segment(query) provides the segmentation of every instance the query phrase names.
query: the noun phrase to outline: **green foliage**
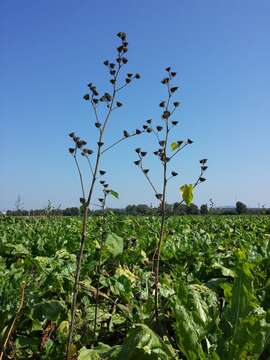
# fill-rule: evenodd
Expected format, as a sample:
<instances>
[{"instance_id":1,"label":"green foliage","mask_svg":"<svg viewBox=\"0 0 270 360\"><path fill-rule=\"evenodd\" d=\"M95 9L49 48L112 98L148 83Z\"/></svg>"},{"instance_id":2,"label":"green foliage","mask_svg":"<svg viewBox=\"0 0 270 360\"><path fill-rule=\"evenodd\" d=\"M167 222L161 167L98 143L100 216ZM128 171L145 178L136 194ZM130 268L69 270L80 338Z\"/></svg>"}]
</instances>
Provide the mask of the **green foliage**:
<instances>
[{"instance_id":1,"label":"green foliage","mask_svg":"<svg viewBox=\"0 0 270 360\"><path fill-rule=\"evenodd\" d=\"M186 184L182 186L181 185L180 190L182 194L182 197L187 206L188 206L192 203L193 197L193 185L191 184L188 185Z\"/></svg>"},{"instance_id":2,"label":"green foliage","mask_svg":"<svg viewBox=\"0 0 270 360\"><path fill-rule=\"evenodd\" d=\"M148 217L118 216L108 213L102 259L103 263L100 279L100 304L97 328L99 343L93 343L93 326L95 299L95 290L97 286L96 260L97 256L97 234L101 235L101 217L97 216L89 220L89 235L84 254L77 312L77 325L73 348L79 359L197 359L226 360L257 359L270 352L270 272L270 219L266 216L238 216L230 217L202 216L170 217L167 221L160 265L161 270L160 281L161 337L156 334L152 316L153 312L153 279L151 269L152 250L158 236L159 218L154 216ZM4 338L5 334L15 315L18 307L21 283L26 281L25 301L8 349L8 355L16 359L29 359L33 358L62 360L67 338L73 280L81 227L79 218L14 218L2 217L0 221L0 327L0 343Z\"/></svg>"}]
</instances>

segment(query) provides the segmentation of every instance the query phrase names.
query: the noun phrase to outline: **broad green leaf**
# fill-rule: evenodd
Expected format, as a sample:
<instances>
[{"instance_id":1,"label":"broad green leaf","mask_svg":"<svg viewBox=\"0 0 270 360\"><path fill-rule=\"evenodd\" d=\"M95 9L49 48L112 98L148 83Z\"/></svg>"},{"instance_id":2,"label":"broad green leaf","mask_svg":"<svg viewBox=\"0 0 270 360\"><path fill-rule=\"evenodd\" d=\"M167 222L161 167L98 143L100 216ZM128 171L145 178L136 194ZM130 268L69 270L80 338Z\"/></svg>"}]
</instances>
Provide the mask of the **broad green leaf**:
<instances>
[{"instance_id":1,"label":"broad green leaf","mask_svg":"<svg viewBox=\"0 0 270 360\"><path fill-rule=\"evenodd\" d=\"M188 207L192 202L193 198L193 185L191 184L188 185L186 184L182 186L181 185L180 190L182 194L182 197Z\"/></svg>"},{"instance_id":2,"label":"broad green leaf","mask_svg":"<svg viewBox=\"0 0 270 360\"><path fill-rule=\"evenodd\" d=\"M173 302L176 321L175 326L177 343L180 349L185 355L188 360L203 360L208 358L203 349L202 342L206 340L208 335L216 332L218 317L218 302L215 293L205 286L195 284L186 286L184 283L178 281L177 294L174 298ZM211 347L211 342L207 340L209 347Z\"/></svg>"},{"instance_id":3,"label":"broad green leaf","mask_svg":"<svg viewBox=\"0 0 270 360\"><path fill-rule=\"evenodd\" d=\"M125 340L121 350L116 360L171 360L176 358L176 355L171 347L172 346L167 345L164 341L147 326L143 324L136 324L133 329L129 333L127 339Z\"/></svg>"},{"instance_id":4,"label":"broad green leaf","mask_svg":"<svg viewBox=\"0 0 270 360\"><path fill-rule=\"evenodd\" d=\"M171 142L171 149L174 151L179 148L179 144L177 142L173 142L172 144Z\"/></svg>"},{"instance_id":5,"label":"broad green leaf","mask_svg":"<svg viewBox=\"0 0 270 360\"><path fill-rule=\"evenodd\" d=\"M63 306L61 302L54 300L56 301L45 301L41 303L36 304L33 309L32 313L32 317L41 321L42 320L46 320L44 319L55 321L60 320L64 318L66 312L66 308Z\"/></svg>"},{"instance_id":6,"label":"broad green leaf","mask_svg":"<svg viewBox=\"0 0 270 360\"><path fill-rule=\"evenodd\" d=\"M220 269L223 276L230 277L234 278L235 274L234 271L216 262L211 266L216 269Z\"/></svg>"},{"instance_id":7,"label":"broad green leaf","mask_svg":"<svg viewBox=\"0 0 270 360\"><path fill-rule=\"evenodd\" d=\"M114 233L109 233L106 238L105 241L105 252L109 253L114 258L123 253L123 239Z\"/></svg>"},{"instance_id":8,"label":"broad green leaf","mask_svg":"<svg viewBox=\"0 0 270 360\"><path fill-rule=\"evenodd\" d=\"M79 352L78 360L101 360L101 358L99 354L96 350L92 349L88 349L85 347L84 347L80 349Z\"/></svg>"}]
</instances>

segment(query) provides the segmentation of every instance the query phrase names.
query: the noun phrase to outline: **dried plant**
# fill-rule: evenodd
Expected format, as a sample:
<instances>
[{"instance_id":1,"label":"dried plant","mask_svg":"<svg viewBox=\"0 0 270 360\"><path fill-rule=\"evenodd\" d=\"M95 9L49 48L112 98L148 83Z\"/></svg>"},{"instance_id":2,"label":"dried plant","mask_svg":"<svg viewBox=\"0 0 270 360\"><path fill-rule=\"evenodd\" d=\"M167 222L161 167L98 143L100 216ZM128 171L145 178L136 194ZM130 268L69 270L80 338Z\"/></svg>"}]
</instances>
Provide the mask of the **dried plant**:
<instances>
[{"instance_id":1,"label":"dried plant","mask_svg":"<svg viewBox=\"0 0 270 360\"><path fill-rule=\"evenodd\" d=\"M87 237L87 225L89 213L89 209L91 204L97 180L104 177L106 171L100 168L103 155L114 147L127 139L145 133L145 129L136 129L131 132L124 130L122 136L117 140L111 144L106 146L105 137L106 129L113 112L124 105L119 99L119 95L123 89L130 85L135 80L141 79L139 73L129 73L123 74L123 70L128 61L127 57L128 47L127 35L123 32L119 32L117 35L120 40L120 44L117 48L117 54L114 62L105 59L104 64L109 75L109 80L111 89L101 94L96 85L92 83L88 83L89 92L82 97L88 103L89 103L94 115L94 125L97 130L97 135L96 150L86 147L87 142L72 132L69 135L75 145L68 149L74 160L79 177L82 195L80 200L82 211L82 231L79 251L77 255L77 261L71 309L71 317L66 354L66 359L68 359L72 342L75 324L76 310L80 276L84 248ZM118 198L118 193L109 188L104 179L99 182L103 189L104 197L99 199L101 203L105 204L106 196L111 195ZM90 180L87 184L85 179L89 179L89 174L84 176L80 164L80 156L86 159L89 166L90 176ZM98 293L96 293L96 299L95 320L97 316ZM102 107L106 114L101 117ZM100 261L97 269L100 271ZM96 319L94 326L96 329Z\"/></svg>"},{"instance_id":2,"label":"dried plant","mask_svg":"<svg viewBox=\"0 0 270 360\"><path fill-rule=\"evenodd\" d=\"M158 158L162 168L162 172L161 191L151 178L150 174L150 170L145 164L148 153L140 148L135 149L138 159L133 162L140 170L151 187L159 203L160 215L161 220L158 240L153 257L154 289L154 313L158 332L160 327L159 322L159 274L161 247L165 234L166 206L166 202L168 182L179 174L171 167L172 160L185 148L193 143L192 139L170 141L172 130L178 125L178 121L175 121L173 117L176 110L180 106L180 101L173 101L172 99L179 87L172 85L173 80L177 74L169 66L166 70L166 75L161 82L166 88L167 92L167 99L160 102L159 105L162 111L161 115L162 123L154 127L152 119L147 120L143 128L149 133L153 134L158 144L157 149L153 152L154 156ZM207 168L207 158L200 160L200 173L196 181L192 184L185 184L179 189L182 194L182 200L179 205L184 202L189 206L193 198L193 190L201 183L205 181L204 173Z\"/></svg>"}]
</instances>

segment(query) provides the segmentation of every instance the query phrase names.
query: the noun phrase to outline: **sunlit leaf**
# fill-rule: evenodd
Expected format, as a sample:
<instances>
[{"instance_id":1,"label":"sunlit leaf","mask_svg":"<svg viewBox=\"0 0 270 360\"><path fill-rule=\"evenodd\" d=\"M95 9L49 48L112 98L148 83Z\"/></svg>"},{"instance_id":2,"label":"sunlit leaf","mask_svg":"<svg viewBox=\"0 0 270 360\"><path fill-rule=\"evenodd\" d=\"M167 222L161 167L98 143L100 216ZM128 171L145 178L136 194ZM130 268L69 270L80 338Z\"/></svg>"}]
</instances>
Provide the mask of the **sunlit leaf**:
<instances>
[{"instance_id":1,"label":"sunlit leaf","mask_svg":"<svg viewBox=\"0 0 270 360\"><path fill-rule=\"evenodd\" d=\"M186 184L182 186L181 185L180 190L182 194L182 197L188 207L192 203L193 197L193 185L191 184Z\"/></svg>"}]
</instances>

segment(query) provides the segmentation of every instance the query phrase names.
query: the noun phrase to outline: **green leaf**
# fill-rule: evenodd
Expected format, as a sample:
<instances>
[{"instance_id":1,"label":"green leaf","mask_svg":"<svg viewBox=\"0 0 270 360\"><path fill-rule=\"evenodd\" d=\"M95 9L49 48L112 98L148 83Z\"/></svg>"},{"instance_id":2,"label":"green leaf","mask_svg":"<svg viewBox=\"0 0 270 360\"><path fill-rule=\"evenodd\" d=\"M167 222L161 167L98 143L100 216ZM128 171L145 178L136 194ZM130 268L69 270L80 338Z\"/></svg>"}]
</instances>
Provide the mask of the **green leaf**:
<instances>
[{"instance_id":1,"label":"green leaf","mask_svg":"<svg viewBox=\"0 0 270 360\"><path fill-rule=\"evenodd\" d=\"M211 266L216 269L220 269L223 276L230 277L234 278L235 274L234 271L216 262Z\"/></svg>"},{"instance_id":2,"label":"green leaf","mask_svg":"<svg viewBox=\"0 0 270 360\"><path fill-rule=\"evenodd\" d=\"M182 197L188 207L192 202L193 198L193 185L191 184L188 185L186 184L182 186L181 185L180 190L182 194Z\"/></svg>"},{"instance_id":3,"label":"green leaf","mask_svg":"<svg viewBox=\"0 0 270 360\"><path fill-rule=\"evenodd\" d=\"M41 321L46 319L50 320L55 321L62 319L64 319L66 311L66 309L62 304L61 302L57 301L44 301L44 302L36 304L33 309L32 313L32 317Z\"/></svg>"},{"instance_id":4,"label":"green leaf","mask_svg":"<svg viewBox=\"0 0 270 360\"><path fill-rule=\"evenodd\" d=\"M97 351L93 349L88 349L85 347L84 347L80 349L79 353L78 360L99 360L101 359Z\"/></svg>"},{"instance_id":5,"label":"green leaf","mask_svg":"<svg viewBox=\"0 0 270 360\"><path fill-rule=\"evenodd\" d=\"M173 350L171 346L166 344L164 341L147 326L144 324L136 324L134 328L130 331L126 340L125 340L121 350L116 360L161 360L171 360L176 358L176 355Z\"/></svg>"},{"instance_id":6,"label":"green leaf","mask_svg":"<svg viewBox=\"0 0 270 360\"><path fill-rule=\"evenodd\" d=\"M119 193L113 190L110 190L111 197L112 196L115 198L119 199Z\"/></svg>"},{"instance_id":7,"label":"green leaf","mask_svg":"<svg viewBox=\"0 0 270 360\"><path fill-rule=\"evenodd\" d=\"M172 144L171 142L171 149L174 151L179 148L179 144L177 142L173 142Z\"/></svg>"},{"instance_id":8,"label":"green leaf","mask_svg":"<svg viewBox=\"0 0 270 360\"><path fill-rule=\"evenodd\" d=\"M177 343L181 351L184 353L187 360L205 360L208 358L203 349L202 342L206 339L209 334L215 334L217 321L219 313L217 297L214 292L205 286L195 284L186 286L183 282L178 281L177 294L173 299L173 309L176 321L175 326ZM209 347L212 347L209 341L208 339Z\"/></svg>"},{"instance_id":9,"label":"green leaf","mask_svg":"<svg viewBox=\"0 0 270 360\"><path fill-rule=\"evenodd\" d=\"M114 258L123 253L123 239L114 233L109 233L106 238L105 241L105 253L109 254Z\"/></svg>"}]
</instances>

